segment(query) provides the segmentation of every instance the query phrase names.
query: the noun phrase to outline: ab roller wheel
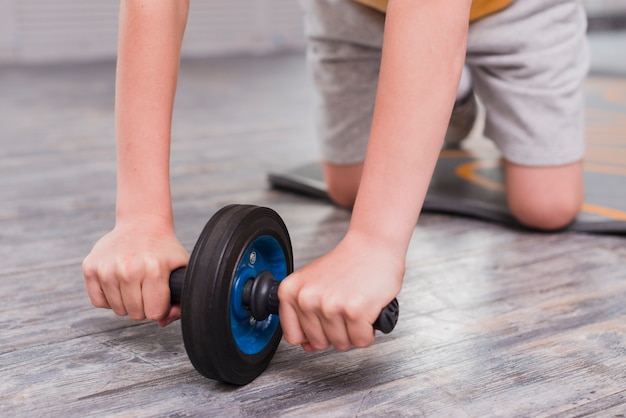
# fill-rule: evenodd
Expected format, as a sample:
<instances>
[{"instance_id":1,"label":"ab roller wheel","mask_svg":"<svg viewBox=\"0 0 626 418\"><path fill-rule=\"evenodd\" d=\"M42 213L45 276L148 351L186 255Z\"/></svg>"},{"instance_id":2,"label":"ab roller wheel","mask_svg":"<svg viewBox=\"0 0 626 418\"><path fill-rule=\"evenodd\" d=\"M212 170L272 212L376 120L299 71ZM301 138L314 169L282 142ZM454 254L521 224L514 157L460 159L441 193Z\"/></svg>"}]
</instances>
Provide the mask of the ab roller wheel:
<instances>
[{"instance_id":1,"label":"ab roller wheel","mask_svg":"<svg viewBox=\"0 0 626 418\"><path fill-rule=\"evenodd\" d=\"M187 354L196 370L204 376L224 382L241 385L249 383L264 371L274 354L282 335L277 315L269 315L265 320L256 320L243 302L243 293L246 283L266 271L271 273L276 280L281 280L293 271L293 260L290 240L285 225L275 212L267 208L239 205L222 208L207 223L194 247L188 266L185 270L180 297L182 333ZM176 287L176 271L170 281L170 287Z\"/></svg>"},{"instance_id":2,"label":"ab roller wheel","mask_svg":"<svg viewBox=\"0 0 626 418\"><path fill-rule=\"evenodd\" d=\"M194 247L188 266L174 271L170 278L172 304L181 303L181 322L184 344L191 363L199 373L209 378L231 384L244 385L255 379L266 369L274 354L282 336L278 315L278 287L280 282L293 271L293 259L291 243L286 226L278 214L269 208L247 205L231 205L220 210L208 221ZM389 333L395 325L398 315L398 305L396 299L382 311L373 328Z\"/></svg>"}]
</instances>

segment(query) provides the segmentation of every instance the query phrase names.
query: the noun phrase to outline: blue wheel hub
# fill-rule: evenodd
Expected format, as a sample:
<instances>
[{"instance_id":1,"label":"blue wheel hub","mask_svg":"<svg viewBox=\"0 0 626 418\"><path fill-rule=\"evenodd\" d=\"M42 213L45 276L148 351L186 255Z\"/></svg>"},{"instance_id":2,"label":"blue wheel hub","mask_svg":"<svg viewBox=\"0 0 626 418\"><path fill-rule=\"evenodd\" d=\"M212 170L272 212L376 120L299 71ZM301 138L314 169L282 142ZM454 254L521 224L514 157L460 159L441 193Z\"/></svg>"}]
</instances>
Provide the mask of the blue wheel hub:
<instances>
[{"instance_id":1,"label":"blue wheel hub","mask_svg":"<svg viewBox=\"0 0 626 418\"><path fill-rule=\"evenodd\" d=\"M243 290L247 281L255 278L261 271L269 271L277 281L281 281L287 276L287 261L283 250L277 240L273 236L265 235L257 238L246 247L235 272L230 299L230 322L233 337L239 349L244 353L250 355L257 354L267 346L279 325L278 315L271 315L263 321L258 321L253 318L249 310L243 306Z\"/></svg>"}]
</instances>

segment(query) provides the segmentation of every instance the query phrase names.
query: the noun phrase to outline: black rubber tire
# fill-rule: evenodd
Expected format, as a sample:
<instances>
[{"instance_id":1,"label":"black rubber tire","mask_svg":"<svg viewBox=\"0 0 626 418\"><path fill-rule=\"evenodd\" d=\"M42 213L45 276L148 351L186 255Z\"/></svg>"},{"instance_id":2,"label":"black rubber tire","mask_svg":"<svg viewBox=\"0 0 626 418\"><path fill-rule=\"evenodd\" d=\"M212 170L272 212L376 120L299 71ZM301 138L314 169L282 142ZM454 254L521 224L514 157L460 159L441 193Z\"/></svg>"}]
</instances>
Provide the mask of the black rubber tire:
<instances>
[{"instance_id":1,"label":"black rubber tire","mask_svg":"<svg viewBox=\"0 0 626 418\"><path fill-rule=\"evenodd\" d=\"M235 273L240 260L245 250L252 241L261 236L271 235L280 245L285 257L287 275L293 271L293 258L291 242L285 224L276 212L268 208L249 205L229 205L217 212L207 223L194 247L187 270L182 291L181 304L181 323L185 347L190 360L197 371L204 376L226 383L237 385L246 385L257 377L266 369L274 355L282 336L282 331L279 325L266 346L258 353L251 355L242 352L237 345L232 334L230 320L230 296Z\"/></svg>"}]
</instances>

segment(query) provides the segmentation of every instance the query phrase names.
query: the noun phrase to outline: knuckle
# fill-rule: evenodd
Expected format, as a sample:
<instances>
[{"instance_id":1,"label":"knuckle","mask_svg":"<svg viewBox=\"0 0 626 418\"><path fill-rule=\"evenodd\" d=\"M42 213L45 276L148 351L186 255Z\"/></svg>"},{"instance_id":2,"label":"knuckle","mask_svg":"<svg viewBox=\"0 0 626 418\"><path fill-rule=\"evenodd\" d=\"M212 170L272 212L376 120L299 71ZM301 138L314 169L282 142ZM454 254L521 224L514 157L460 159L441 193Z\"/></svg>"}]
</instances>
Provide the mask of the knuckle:
<instances>
[{"instance_id":1,"label":"knuckle","mask_svg":"<svg viewBox=\"0 0 626 418\"><path fill-rule=\"evenodd\" d=\"M142 313L144 312L129 312L128 315L131 319L136 320L141 320L146 319L146 316Z\"/></svg>"},{"instance_id":2,"label":"knuckle","mask_svg":"<svg viewBox=\"0 0 626 418\"><path fill-rule=\"evenodd\" d=\"M104 286L108 285L115 284L117 276L116 270L110 269L108 271L104 270L98 272L97 276L97 280L100 284Z\"/></svg>"},{"instance_id":3,"label":"knuckle","mask_svg":"<svg viewBox=\"0 0 626 418\"><path fill-rule=\"evenodd\" d=\"M283 280L278 288L278 296L280 300L289 301L294 300L294 295L296 295L298 290L297 283L293 280Z\"/></svg>"},{"instance_id":4,"label":"knuckle","mask_svg":"<svg viewBox=\"0 0 626 418\"><path fill-rule=\"evenodd\" d=\"M365 311L368 306L361 301L354 298L350 298L346 303L343 309L343 313L347 319L351 321L355 321L363 317Z\"/></svg>"},{"instance_id":5,"label":"knuckle","mask_svg":"<svg viewBox=\"0 0 626 418\"><path fill-rule=\"evenodd\" d=\"M170 294L168 286L159 286L158 289L154 289L155 293L151 294L149 299L145 299L144 313L146 318L152 321L155 321L163 319L168 315L170 306Z\"/></svg>"},{"instance_id":6,"label":"knuckle","mask_svg":"<svg viewBox=\"0 0 626 418\"><path fill-rule=\"evenodd\" d=\"M139 319L147 319L151 321L157 321L163 319L163 315L159 315L154 312L146 312L145 316L141 318L136 318Z\"/></svg>"},{"instance_id":7,"label":"knuckle","mask_svg":"<svg viewBox=\"0 0 626 418\"><path fill-rule=\"evenodd\" d=\"M357 348L366 348L372 345L372 342L361 340L354 342L354 346Z\"/></svg>"},{"instance_id":8,"label":"knuckle","mask_svg":"<svg viewBox=\"0 0 626 418\"><path fill-rule=\"evenodd\" d=\"M366 348L372 345L374 341L374 335L373 333L367 337L363 337L355 338L353 342L352 340L353 345L357 348Z\"/></svg>"},{"instance_id":9,"label":"knuckle","mask_svg":"<svg viewBox=\"0 0 626 418\"><path fill-rule=\"evenodd\" d=\"M157 321L165 318L167 314L167 309L163 308L155 307L149 307L145 309L145 317L140 319L147 319L153 321Z\"/></svg>"},{"instance_id":10,"label":"knuckle","mask_svg":"<svg viewBox=\"0 0 626 418\"><path fill-rule=\"evenodd\" d=\"M298 345L304 342L297 338L291 332L284 330L283 331L283 336L286 342L291 345Z\"/></svg>"},{"instance_id":11,"label":"knuckle","mask_svg":"<svg viewBox=\"0 0 626 418\"><path fill-rule=\"evenodd\" d=\"M91 302L94 307L99 308L111 308L106 300L107 299L96 297L90 297Z\"/></svg>"},{"instance_id":12,"label":"knuckle","mask_svg":"<svg viewBox=\"0 0 626 418\"><path fill-rule=\"evenodd\" d=\"M116 263L114 276L122 283L127 283L131 280L129 278L133 275L132 271L132 267L127 264L124 260L121 260Z\"/></svg>"},{"instance_id":13,"label":"knuckle","mask_svg":"<svg viewBox=\"0 0 626 418\"><path fill-rule=\"evenodd\" d=\"M165 309L164 309L160 307L156 307L151 304L148 304L145 308L145 318L149 319L150 320L158 320L162 319L165 315Z\"/></svg>"},{"instance_id":14,"label":"knuckle","mask_svg":"<svg viewBox=\"0 0 626 418\"><path fill-rule=\"evenodd\" d=\"M330 344L325 342L318 342L316 343L311 343L312 347L316 350L320 351L324 351L330 348Z\"/></svg>"},{"instance_id":15,"label":"knuckle","mask_svg":"<svg viewBox=\"0 0 626 418\"><path fill-rule=\"evenodd\" d=\"M315 350L317 351L321 351L325 350L330 347L330 344L326 342L316 338L308 338L307 341L310 346Z\"/></svg>"},{"instance_id":16,"label":"knuckle","mask_svg":"<svg viewBox=\"0 0 626 418\"><path fill-rule=\"evenodd\" d=\"M332 299L324 301L321 305L321 314L327 319L331 319L343 313L344 309L342 306L344 304L339 300L334 300Z\"/></svg>"},{"instance_id":17,"label":"knuckle","mask_svg":"<svg viewBox=\"0 0 626 418\"><path fill-rule=\"evenodd\" d=\"M302 289L297 296L297 302L301 309L309 311L316 311L320 309L321 304L320 299L321 299L316 291L311 289Z\"/></svg>"},{"instance_id":18,"label":"knuckle","mask_svg":"<svg viewBox=\"0 0 626 418\"><path fill-rule=\"evenodd\" d=\"M141 277L144 267L142 266L142 262L134 258L125 257L120 259L116 262L115 269L115 275L120 282L126 284L133 282L136 278Z\"/></svg>"},{"instance_id":19,"label":"knuckle","mask_svg":"<svg viewBox=\"0 0 626 418\"><path fill-rule=\"evenodd\" d=\"M82 270L83 274L86 279L89 278L93 277L96 273L96 269L95 265L91 261L90 257L87 257L83 260L82 265Z\"/></svg>"},{"instance_id":20,"label":"knuckle","mask_svg":"<svg viewBox=\"0 0 626 418\"><path fill-rule=\"evenodd\" d=\"M112 307L113 312L118 316L125 316L127 315L127 311L122 307Z\"/></svg>"},{"instance_id":21,"label":"knuckle","mask_svg":"<svg viewBox=\"0 0 626 418\"><path fill-rule=\"evenodd\" d=\"M158 259L149 255L143 257L142 263L143 273L148 277L158 277L161 273L162 269L160 263Z\"/></svg>"},{"instance_id":22,"label":"knuckle","mask_svg":"<svg viewBox=\"0 0 626 418\"><path fill-rule=\"evenodd\" d=\"M336 350L344 352L350 350L351 346L350 344L342 343L338 343L334 345L334 347Z\"/></svg>"},{"instance_id":23,"label":"knuckle","mask_svg":"<svg viewBox=\"0 0 626 418\"><path fill-rule=\"evenodd\" d=\"M303 333L300 329L293 329L289 327L283 327L283 332L284 338L286 342L292 345L299 345L305 343L306 341L305 337Z\"/></svg>"}]
</instances>

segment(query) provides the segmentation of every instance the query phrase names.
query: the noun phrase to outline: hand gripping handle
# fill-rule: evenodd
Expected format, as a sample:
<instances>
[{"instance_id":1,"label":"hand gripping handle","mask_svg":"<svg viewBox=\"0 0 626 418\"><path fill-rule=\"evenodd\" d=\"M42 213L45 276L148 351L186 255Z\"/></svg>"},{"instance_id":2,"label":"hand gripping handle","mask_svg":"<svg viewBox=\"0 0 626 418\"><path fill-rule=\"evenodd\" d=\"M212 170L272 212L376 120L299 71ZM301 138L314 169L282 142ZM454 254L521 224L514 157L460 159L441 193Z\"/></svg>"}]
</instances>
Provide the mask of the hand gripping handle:
<instances>
[{"instance_id":1,"label":"hand gripping handle","mask_svg":"<svg viewBox=\"0 0 626 418\"><path fill-rule=\"evenodd\" d=\"M278 298L278 289L280 282L276 281L270 272L263 271L255 278L247 282L243 290L243 303L250 311L253 317L257 320L264 320L271 314L278 314L279 301ZM397 322L399 314L399 302L394 298L381 312L373 325L374 329L379 330L386 334L393 330Z\"/></svg>"}]
</instances>

